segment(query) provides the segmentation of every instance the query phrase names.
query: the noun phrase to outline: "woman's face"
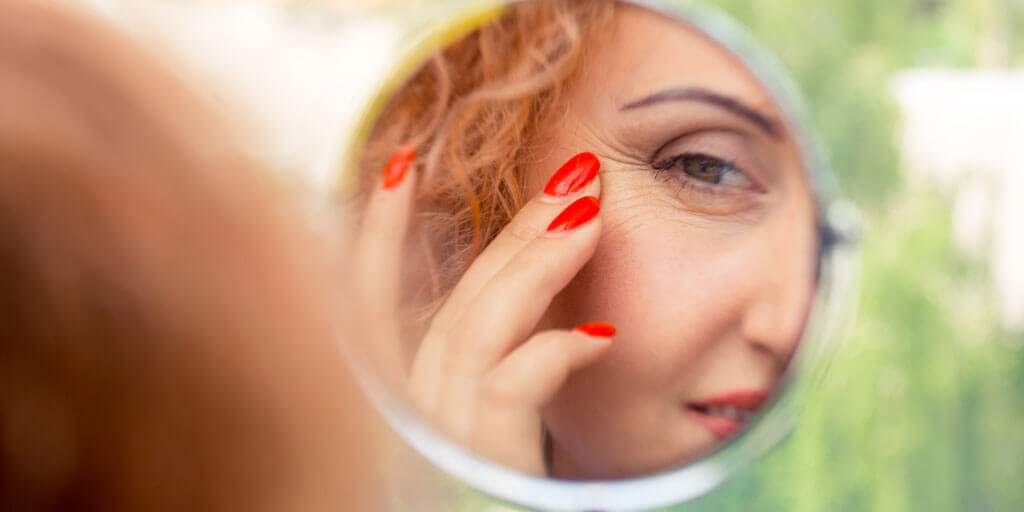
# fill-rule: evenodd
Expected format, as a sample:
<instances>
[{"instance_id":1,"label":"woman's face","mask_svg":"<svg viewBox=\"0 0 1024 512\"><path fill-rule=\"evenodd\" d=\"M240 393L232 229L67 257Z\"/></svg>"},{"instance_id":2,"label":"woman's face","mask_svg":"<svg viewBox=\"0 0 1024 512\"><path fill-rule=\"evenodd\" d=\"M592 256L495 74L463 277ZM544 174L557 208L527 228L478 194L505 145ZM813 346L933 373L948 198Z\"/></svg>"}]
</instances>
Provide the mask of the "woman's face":
<instances>
[{"instance_id":1,"label":"woman's face","mask_svg":"<svg viewBox=\"0 0 1024 512\"><path fill-rule=\"evenodd\" d=\"M567 109L536 136L525 172L529 195L540 192L553 169L578 152L591 151L601 160L603 230L596 254L554 302L539 329L598 320L614 323L619 329L611 351L595 364L575 373L542 413L551 440L554 476L573 478L610 478L662 469L697 458L734 433L744 422L728 416L747 415L774 388L800 340L813 294L816 250L814 203L789 126L767 92L734 57L693 30L654 12L620 5L609 31L588 48L581 73L563 98Z\"/></svg>"}]
</instances>

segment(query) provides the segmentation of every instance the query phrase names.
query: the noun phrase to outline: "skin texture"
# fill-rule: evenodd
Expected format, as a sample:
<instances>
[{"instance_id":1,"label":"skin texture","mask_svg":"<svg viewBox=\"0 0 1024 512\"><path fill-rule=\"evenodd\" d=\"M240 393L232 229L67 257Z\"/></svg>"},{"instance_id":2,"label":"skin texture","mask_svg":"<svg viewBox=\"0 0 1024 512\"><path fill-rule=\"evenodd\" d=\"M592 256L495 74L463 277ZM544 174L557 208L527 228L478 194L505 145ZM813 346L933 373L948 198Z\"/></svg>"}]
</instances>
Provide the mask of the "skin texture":
<instances>
[{"instance_id":1,"label":"skin texture","mask_svg":"<svg viewBox=\"0 0 1024 512\"><path fill-rule=\"evenodd\" d=\"M414 405L440 430L475 453L522 472L564 478L615 478L652 472L694 460L722 442L687 413L686 404L737 391L770 392L796 349L814 292L815 208L792 136L773 101L739 61L686 26L648 11L619 5L610 30L586 51L582 71L561 98L564 108L529 140L522 172L530 200L467 269L417 343L410 370L401 360L398 307L403 253L420 163L413 158L399 174L389 167L367 204L361 227L354 232L350 282L354 298L352 324L364 328L359 336L378 370L407 389ZM567 160L590 151L602 165L594 179L559 197L544 193ZM583 198L600 205L600 212L566 231L551 233L545 229L571 205ZM594 322L608 322L618 328L595 337L573 327ZM644 99L667 89L685 92Z\"/></svg>"},{"instance_id":2,"label":"skin texture","mask_svg":"<svg viewBox=\"0 0 1024 512\"><path fill-rule=\"evenodd\" d=\"M813 291L814 205L791 134L781 125L778 138L767 135L756 124L716 106L697 101L667 102L622 112L621 107L665 88L698 87L734 98L780 123L781 116L768 94L736 59L692 30L658 14L637 8L619 7L610 34L591 50L583 76L568 93L566 115L540 138L537 163L525 169L530 192L540 190L551 167L580 149L596 152L602 161L604 231L594 256L554 302L544 324L565 325L600 319L618 326L616 344L602 360L574 374L544 411L543 418L552 438L554 473L568 477L606 478L652 471L695 459L718 443L708 431L685 417L684 403L740 389L768 390L776 382L795 349L804 325ZM654 160L697 149L734 162L743 169L760 188L752 193L709 195L679 186L679 168L656 176L651 167Z\"/></svg>"}]
</instances>

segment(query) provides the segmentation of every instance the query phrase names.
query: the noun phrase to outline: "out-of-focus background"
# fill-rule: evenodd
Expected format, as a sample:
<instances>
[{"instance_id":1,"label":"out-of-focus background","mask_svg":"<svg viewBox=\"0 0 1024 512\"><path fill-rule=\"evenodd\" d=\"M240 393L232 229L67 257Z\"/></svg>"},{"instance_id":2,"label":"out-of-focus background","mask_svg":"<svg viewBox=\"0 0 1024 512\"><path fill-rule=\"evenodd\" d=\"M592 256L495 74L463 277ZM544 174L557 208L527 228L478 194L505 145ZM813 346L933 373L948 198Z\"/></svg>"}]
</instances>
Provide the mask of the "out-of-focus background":
<instances>
[{"instance_id":1,"label":"out-of-focus background","mask_svg":"<svg viewBox=\"0 0 1024 512\"><path fill-rule=\"evenodd\" d=\"M1024 511L1024 192L1024 2L1017 0L834 0L826 2L724 0L716 3L749 26L792 70L806 94L846 193L860 205L866 217L862 293L850 336L822 388L789 442L758 466L686 510L833 511Z\"/></svg>"},{"instance_id":2,"label":"out-of-focus background","mask_svg":"<svg viewBox=\"0 0 1024 512\"><path fill-rule=\"evenodd\" d=\"M717 0L712 2L745 24L783 60L801 84L846 194L862 208L866 222L862 290L850 334L829 376L786 444L715 492L678 510L797 511L1024 511L1024 131L1024 0ZM196 71L210 80L209 95L250 113L271 134L260 148L264 157L321 191L331 183L341 141L406 40L408 17L448 1L152 1L83 0L152 39L169 41ZM471 492L451 509L506 510Z\"/></svg>"},{"instance_id":3,"label":"out-of-focus background","mask_svg":"<svg viewBox=\"0 0 1024 512\"><path fill-rule=\"evenodd\" d=\"M847 193L861 206L867 219L861 298L849 340L794 436L766 461L687 510L1024 511L1024 291L1024 71L1024 2L1009 0L867 0L818 2L729 0L720 3L778 53L804 89Z\"/></svg>"}]
</instances>

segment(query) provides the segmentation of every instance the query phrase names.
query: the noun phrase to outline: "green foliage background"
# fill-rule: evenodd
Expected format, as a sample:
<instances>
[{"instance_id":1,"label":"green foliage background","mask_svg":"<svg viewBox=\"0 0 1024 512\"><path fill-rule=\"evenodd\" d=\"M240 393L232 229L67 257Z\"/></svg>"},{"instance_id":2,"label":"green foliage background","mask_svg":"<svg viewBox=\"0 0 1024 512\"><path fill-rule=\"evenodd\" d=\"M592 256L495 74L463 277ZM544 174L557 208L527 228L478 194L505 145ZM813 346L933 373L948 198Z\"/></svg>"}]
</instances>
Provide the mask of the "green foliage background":
<instances>
[{"instance_id":1,"label":"green foliage background","mask_svg":"<svg viewBox=\"0 0 1024 512\"><path fill-rule=\"evenodd\" d=\"M1024 35L1013 32L1024 18L1024 2L1017 0L831 0L823 3L792 0L721 0L714 3L753 29L754 33L782 58L802 86L845 192L863 208L866 221L861 302L849 337L820 393L810 405L792 438L764 461L709 496L671 510L802 511L1024 511L1024 353L1020 335L1003 331L998 324L985 261L971 260L954 250L951 233L951 198L936 189L904 183L896 137L900 120L886 89L894 72L913 67L957 68L1015 66L1024 62Z\"/></svg>"}]
</instances>

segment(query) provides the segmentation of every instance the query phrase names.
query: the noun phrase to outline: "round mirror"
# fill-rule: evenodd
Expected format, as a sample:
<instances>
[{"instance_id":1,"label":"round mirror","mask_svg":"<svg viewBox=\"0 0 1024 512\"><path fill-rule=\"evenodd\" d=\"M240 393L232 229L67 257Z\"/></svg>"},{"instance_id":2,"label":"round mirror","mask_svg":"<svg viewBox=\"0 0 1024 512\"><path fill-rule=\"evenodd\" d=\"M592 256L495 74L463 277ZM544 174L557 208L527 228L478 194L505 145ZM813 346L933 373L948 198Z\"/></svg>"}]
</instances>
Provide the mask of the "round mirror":
<instances>
[{"instance_id":1,"label":"round mirror","mask_svg":"<svg viewBox=\"0 0 1024 512\"><path fill-rule=\"evenodd\" d=\"M346 351L368 390L392 425L429 460L487 493L529 507L572 510L640 509L679 502L706 492L784 437L834 343L850 280L856 215L834 195L831 177L791 82L772 57L729 20L705 8L651 2L530 0L481 5L449 14L414 46L368 110L349 153L340 191L348 215Z\"/></svg>"}]
</instances>

